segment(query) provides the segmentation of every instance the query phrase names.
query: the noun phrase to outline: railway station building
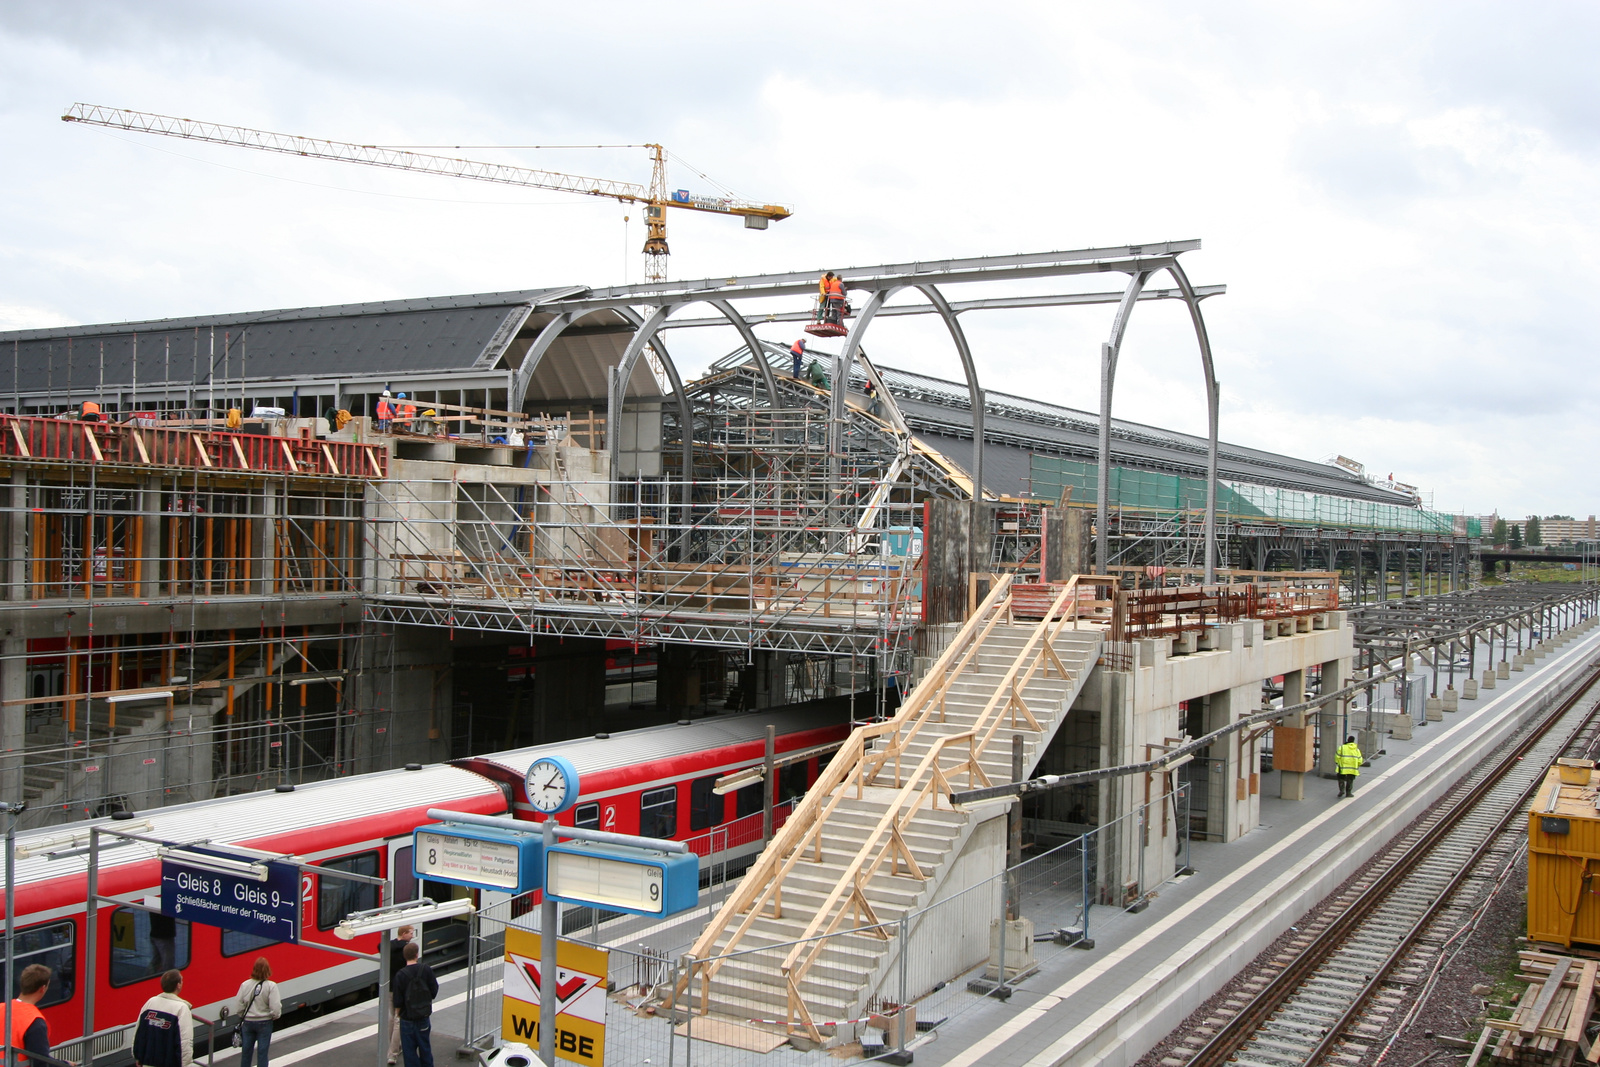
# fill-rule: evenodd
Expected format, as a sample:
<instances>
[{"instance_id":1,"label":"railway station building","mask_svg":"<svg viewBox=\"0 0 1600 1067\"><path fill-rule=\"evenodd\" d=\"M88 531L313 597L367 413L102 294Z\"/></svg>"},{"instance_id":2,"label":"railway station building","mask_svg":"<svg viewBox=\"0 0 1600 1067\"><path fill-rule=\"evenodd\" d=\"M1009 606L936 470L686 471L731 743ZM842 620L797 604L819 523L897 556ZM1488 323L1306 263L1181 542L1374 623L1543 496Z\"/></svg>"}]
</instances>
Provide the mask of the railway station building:
<instances>
[{"instance_id":1,"label":"railway station building","mask_svg":"<svg viewBox=\"0 0 1600 1067\"><path fill-rule=\"evenodd\" d=\"M1213 393L1201 305L1224 288L1190 285L1177 262L1197 241L865 268L844 272L857 308L849 336L816 340L798 377L784 339L811 319L812 275L505 292L0 333L13 358L0 456L8 477L3 665L4 783L29 798L28 822L56 822L709 716L815 706L858 724L889 718L1001 579L1050 586L1078 574L1111 574L1124 595L1217 583L1295 591L1302 607L1263 619L1256 598L1208 619L1209 632L1167 633L1179 609L1122 626L1085 665L1070 714L1029 759L1040 768L1081 769L1123 762L1260 705L1263 679L1288 676L1305 692L1348 674L1351 651L1339 605L1465 586L1471 569L1475 521L1425 510L1407 488L1367 477L1357 464L1313 461L1107 418L1057 405L985 389L960 318L1018 307L1112 304L1122 309L1101 361L1114 359L1132 307L1156 299L1189 306ZM860 339L873 317L932 314L948 325L967 380L947 381L864 357ZM1208 833L1230 838L1251 825L1252 752L1234 747L1210 792ZM1132 800L1105 784L1058 797L1031 813L1040 829L1093 825ZM730 353L687 380L671 357L673 330L709 328L729 333ZM1008 296L1007 286L1040 278L1092 282L1110 275L1124 288ZM1085 620L1115 615L1111 589L1085 586ZM77 419L85 401L100 405L100 421Z\"/></svg>"}]
</instances>

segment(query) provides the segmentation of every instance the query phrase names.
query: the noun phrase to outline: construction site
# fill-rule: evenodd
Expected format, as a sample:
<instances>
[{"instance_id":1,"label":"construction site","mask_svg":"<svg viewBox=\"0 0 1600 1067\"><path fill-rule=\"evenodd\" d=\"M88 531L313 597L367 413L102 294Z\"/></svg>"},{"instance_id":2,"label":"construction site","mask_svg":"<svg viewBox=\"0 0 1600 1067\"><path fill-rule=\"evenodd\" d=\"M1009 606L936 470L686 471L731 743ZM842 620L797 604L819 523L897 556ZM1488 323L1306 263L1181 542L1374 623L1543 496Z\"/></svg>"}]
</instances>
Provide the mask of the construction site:
<instances>
[{"instance_id":1,"label":"construction site","mask_svg":"<svg viewBox=\"0 0 1600 1067\"><path fill-rule=\"evenodd\" d=\"M20 800L23 832L140 817L158 828L272 793L313 805L363 775L465 769L492 779L497 814L529 811L523 777L538 752L617 738L628 759L696 753L674 726L766 731L765 761L641 794L624 822L695 842L705 897L681 920L647 926L591 907L566 913L565 934L608 950L616 1062L742 1063L767 1054L975 1064L1008 1034L1025 1034L1029 1063L1134 1062L1310 907L1455 781L1388 773L1486 753L1561 700L1595 657L1593 584L1482 586L1478 519L1434 511L1420 492L1341 454L1313 460L1225 442L1206 306L1227 288L1192 282L1183 263L1198 239L683 281L666 279L663 152L651 188L603 194L648 205L651 280L10 331L11 387L0 363L0 533L6 548L0 643L0 797ZM984 387L995 353L974 348L964 322L1041 311L1105 316L1104 343L1061 370L1100 381L1093 413ZM1207 433L1190 434L1115 418L1115 384L1125 336L1152 302L1178 307L1191 331ZM457 925L465 963L460 1048L483 1051L502 1041L498 987L478 974L530 910L525 898L485 893ZM1317 868L1265 841L1281 829L1316 840L1319 779L1350 779L1353 747L1394 801L1379 818L1338 823L1349 852ZM924 354L876 343L875 321L930 316L961 366L961 381L927 375ZM367 148L189 123L174 135L382 165ZM1182 951L1152 948L1146 971L1106 972L1193 911L1212 923ZM684 330L726 338L726 353L690 376L673 356ZM1276 888L1271 903L1205 895L1259 865ZM677 205L734 215L760 230L785 207L688 199ZM122 1054L128 1035L99 1033L92 998L84 1008L84 1059ZM407 901L421 893L411 859L380 878L376 857L366 877ZM1005 1005L1041 972L1064 982L1035 1009ZM798 722L832 739L781 755L775 738ZM139 128L80 105L68 118Z\"/></svg>"}]
</instances>

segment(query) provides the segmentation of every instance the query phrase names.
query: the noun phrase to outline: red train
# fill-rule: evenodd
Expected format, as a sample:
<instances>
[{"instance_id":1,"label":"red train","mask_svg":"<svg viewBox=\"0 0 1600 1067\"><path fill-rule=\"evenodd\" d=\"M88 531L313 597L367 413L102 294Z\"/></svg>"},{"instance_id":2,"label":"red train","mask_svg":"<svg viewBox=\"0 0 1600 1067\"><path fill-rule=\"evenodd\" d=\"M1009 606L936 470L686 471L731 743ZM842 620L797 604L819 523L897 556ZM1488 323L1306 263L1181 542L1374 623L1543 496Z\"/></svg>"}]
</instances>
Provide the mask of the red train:
<instances>
[{"instance_id":1,"label":"red train","mask_svg":"<svg viewBox=\"0 0 1600 1067\"><path fill-rule=\"evenodd\" d=\"M173 842L233 844L297 856L319 866L391 879L394 902L426 895L438 901L466 891L431 883L419 888L411 871L411 834L431 808L532 818L523 786L526 769L539 755L556 750L572 761L580 774L580 800L560 821L688 841L696 852L736 860L761 848L763 796L761 783L723 796L712 791L712 782L731 771L762 764L767 724L775 724L780 755L837 744L850 730L833 712L752 713L651 728L465 759L450 765L411 768L302 785L289 792L258 793L141 812L150 836ZM376 906L376 886L307 874L302 877L301 944L282 943L178 920L175 938L151 938L151 914L105 902L99 906L94 1033L132 1023L140 1005L158 989L159 972L170 965L185 971L184 993L204 1018L229 1002L258 955L270 959L288 1010L372 986L376 980L373 964L319 951L316 943L374 953L378 935L340 942L332 930L350 912ZM35 961L53 967L56 977L42 1006L57 1046L83 1034L87 855L84 847L68 848L16 861L16 973ZM134 903L155 903L160 891L159 862L151 845L102 838L99 893ZM779 824L791 801L814 781L826 754L785 766L766 787L772 790ZM81 823L18 833L19 847L90 825ZM114 1034L97 1041L93 1056L119 1052L129 1035Z\"/></svg>"}]
</instances>

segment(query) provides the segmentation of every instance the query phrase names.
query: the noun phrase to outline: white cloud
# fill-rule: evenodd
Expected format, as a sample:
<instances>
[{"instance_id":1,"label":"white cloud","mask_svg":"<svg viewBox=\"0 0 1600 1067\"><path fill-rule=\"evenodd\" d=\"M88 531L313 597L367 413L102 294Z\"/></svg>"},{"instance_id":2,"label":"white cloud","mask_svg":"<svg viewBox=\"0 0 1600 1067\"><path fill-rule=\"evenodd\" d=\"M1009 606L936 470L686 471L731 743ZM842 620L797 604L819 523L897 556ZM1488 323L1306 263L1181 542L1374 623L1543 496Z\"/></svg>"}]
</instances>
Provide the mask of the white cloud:
<instances>
[{"instance_id":1,"label":"white cloud","mask_svg":"<svg viewBox=\"0 0 1600 1067\"><path fill-rule=\"evenodd\" d=\"M795 204L796 216L758 234L705 217L673 219L674 275L692 277L1201 236L1206 249L1186 257L1192 279L1231 286L1206 308L1223 385L1225 438L1314 458L1339 451L1434 490L1439 506L1587 514L1600 506L1588 459L1600 394L1590 369L1596 264L1600 13L1586 5L1243 3L1201 9L1191 4L873 4L828 21L814 5L701 4L679 19L652 5L207 4L192 0L125 7L40 1L0 8L0 274L3 326L44 325L639 278L640 221L614 204L95 131L57 121L60 109L76 99L365 142L428 144L663 143L741 193ZM974 315L968 324L987 386L1092 408L1107 308ZM1116 413L1193 431L1205 426L1192 336L1179 306L1141 305L1128 338ZM957 361L938 325L895 319L876 324L866 346L880 361L957 376ZM471 153L644 181L645 153L638 150ZM691 367L734 346L733 334L708 330L671 338L678 359ZM701 185L680 165L673 184Z\"/></svg>"}]
</instances>

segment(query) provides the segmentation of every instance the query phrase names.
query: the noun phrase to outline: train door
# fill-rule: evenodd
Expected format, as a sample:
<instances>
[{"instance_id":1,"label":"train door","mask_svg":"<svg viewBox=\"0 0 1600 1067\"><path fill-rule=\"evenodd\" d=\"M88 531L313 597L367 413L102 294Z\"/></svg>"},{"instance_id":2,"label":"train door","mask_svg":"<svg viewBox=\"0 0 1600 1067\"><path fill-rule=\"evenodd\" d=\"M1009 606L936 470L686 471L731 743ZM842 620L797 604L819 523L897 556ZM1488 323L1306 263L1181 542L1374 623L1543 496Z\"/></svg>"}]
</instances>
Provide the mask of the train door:
<instances>
[{"instance_id":1,"label":"train door","mask_svg":"<svg viewBox=\"0 0 1600 1067\"><path fill-rule=\"evenodd\" d=\"M388 841L388 870L393 892L393 903L402 903L426 897L437 903L471 896L473 891L439 882L417 879L414 872L413 839L410 835ZM450 961L464 954L470 924L467 917L427 923L421 934L423 950L431 965ZM478 901L480 908L487 902Z\"/></svg>"}]
</instances>

